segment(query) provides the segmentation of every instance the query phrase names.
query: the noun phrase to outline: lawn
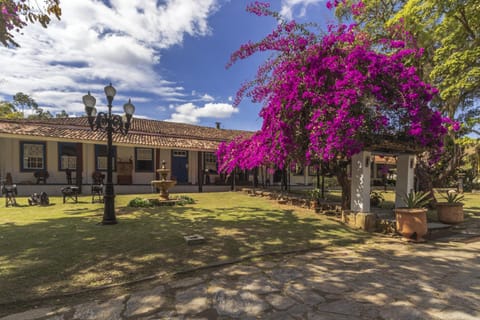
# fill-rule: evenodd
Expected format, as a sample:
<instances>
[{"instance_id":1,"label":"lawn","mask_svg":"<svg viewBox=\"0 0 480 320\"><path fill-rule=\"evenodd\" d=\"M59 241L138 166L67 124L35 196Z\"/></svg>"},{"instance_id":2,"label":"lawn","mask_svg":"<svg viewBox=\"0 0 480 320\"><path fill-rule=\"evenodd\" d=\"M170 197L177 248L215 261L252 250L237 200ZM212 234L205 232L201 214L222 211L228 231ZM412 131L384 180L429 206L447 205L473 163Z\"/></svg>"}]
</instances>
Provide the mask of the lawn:
<instances>
[{"instance_id":1,"label":"lawn","mask_svg":"<svg viewBox=\"0 0 480 320\"><path fill-rule=\"evenodd\" d=\"M136 208L127 207L127 203L136 196L117 196L116 200L118 224L111 226L99 226L103 212L103 204L91 204L89 196L79 197L79 203L62 203L61 197L52 197L48 207L28 206L26 198L18 198L19 207L5 208L2 202L0 210L0 305L34 299L143 278L150 275L175 272L212 263L272 252L307 248L325 245L343 245L368 239L371 235L350 229L307 210L278 205L272 201L239 193L217 193L189 194L197 203L189 205L172 207ZM202 234L208 240L204 245L186 246L183 235Z\"/></svg>"}]
</instances>

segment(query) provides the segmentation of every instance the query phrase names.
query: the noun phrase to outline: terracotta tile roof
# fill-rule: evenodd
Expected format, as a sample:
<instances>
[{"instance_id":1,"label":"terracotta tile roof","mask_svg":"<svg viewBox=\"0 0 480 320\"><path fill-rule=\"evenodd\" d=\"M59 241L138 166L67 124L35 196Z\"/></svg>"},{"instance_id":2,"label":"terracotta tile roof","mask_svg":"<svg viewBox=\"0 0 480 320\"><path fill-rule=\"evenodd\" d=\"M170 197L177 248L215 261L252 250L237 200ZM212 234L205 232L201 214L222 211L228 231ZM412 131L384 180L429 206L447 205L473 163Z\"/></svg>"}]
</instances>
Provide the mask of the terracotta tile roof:
<instances>
[{"instance_id":1,"label":"terracotta tile roof","mask_svg":"<svg viewBox=\"0 0 480 320\"><path fill-rule=\"evenodd\" d=\"M249 137L253 132L246 131L219 129L186 124L154 120L140 119L134 118L128 135L114 134L113 139L114 144L122 144L163 148L172 148L196 150L216 150L218 145L222 141L228 141L238 136ZM64 140L99 142L106 143L106 135L104 132L92 131L88 125L88 121L86 117L78 117L76 118L56 118L44 120L17 119L13 120L0 119L0 135L21 135L25 136L50 138Z\"/></svg>"}]
</instances>

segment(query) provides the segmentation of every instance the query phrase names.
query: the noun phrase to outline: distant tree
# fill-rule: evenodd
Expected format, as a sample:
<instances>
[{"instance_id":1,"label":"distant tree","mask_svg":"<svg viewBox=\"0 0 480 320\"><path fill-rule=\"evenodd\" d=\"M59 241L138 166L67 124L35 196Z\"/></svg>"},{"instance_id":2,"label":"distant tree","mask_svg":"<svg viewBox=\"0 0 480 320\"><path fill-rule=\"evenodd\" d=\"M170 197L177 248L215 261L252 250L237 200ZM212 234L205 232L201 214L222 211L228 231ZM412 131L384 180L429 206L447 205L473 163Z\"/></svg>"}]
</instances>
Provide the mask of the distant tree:
<instances>
[{"instance_id":1,"label":"distant tree","mask_svg":"<svg viewBox=\"0 0 480 320\"><path fill-rule=\"evenodd\" d=\"M54 16L59 20L61 15L60 0L46 0L40 1L18 0L0 0L0 41L4 46L9 47L9 46L18 47L19 45L14 39L14 32L20 33L22 28L23 28L29 23L39 23L46 29L51 20L50 16ZM41 5L43 1L43 8Z\"/></svg>"},{"instance_id":2,"label":"distant tree","mask_svg":"<svg viewBox=\"0 0 480 320\"><path fill-rule=\"evenodd\" d=\"M0 118L13 119L23 118L23 117L22 113L17 111L15 107L11 102L3 101L1 102L0 103Z\"/></svg>"},{"instance_id":3,"label":"distant tree","mask_svg":"<svg viewBox=\"0 0 480 320\"><path fill-rule=\"evenodd\" d=\"M60 112L55 114L55 118L67 118L69 117L68 113L64 110L63 110Z\"/></svg>"},{"instance_id":4,"label":"distant tree","mask_svg":"<svg viewBox=\"0 0 480 320\"><path fill-rule=\"evenodd\" d=\"M38 108L35 110L35 114L32 114L28 116L28 119L49 119L53 118L53 116L49 111L45 111L41 108Z\"/></svg>"},{"instance_id":5,"label":"distant tree","mask_svg":"<svg viewBox=\"0 0 480 320\"><path fill-rule=\"evenodd\" d=\"M23 115L26 107L33 110L33 111L37 111L39 107L35 100L33 98L26 94L22 92L17 92L13 97L13 104L16 108L18 111L21 107L21 111Z\"/></svg>"}]
</instances>

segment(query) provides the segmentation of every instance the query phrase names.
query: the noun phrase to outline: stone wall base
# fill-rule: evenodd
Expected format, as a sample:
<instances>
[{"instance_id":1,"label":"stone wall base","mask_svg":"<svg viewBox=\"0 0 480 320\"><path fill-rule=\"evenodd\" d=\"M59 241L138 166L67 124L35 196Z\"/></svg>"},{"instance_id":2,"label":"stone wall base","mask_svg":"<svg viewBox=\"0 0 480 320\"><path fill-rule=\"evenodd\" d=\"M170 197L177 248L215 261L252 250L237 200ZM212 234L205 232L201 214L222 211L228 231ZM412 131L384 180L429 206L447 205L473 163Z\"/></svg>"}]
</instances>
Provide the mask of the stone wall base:
<instances>
[{"instance_id":1,"label":"stone wall base","mask_svg":"<svg viewBox=\"0 0 480 320\"><path fill-rule=\"evenodd\" d=\"M376 214L372 213L366 213L360 212L356 213L346 210L342 211L342 222L353 228L358 229L364 230L370 232L375 231L376 227Z\"/></svg>"}]
</instances>

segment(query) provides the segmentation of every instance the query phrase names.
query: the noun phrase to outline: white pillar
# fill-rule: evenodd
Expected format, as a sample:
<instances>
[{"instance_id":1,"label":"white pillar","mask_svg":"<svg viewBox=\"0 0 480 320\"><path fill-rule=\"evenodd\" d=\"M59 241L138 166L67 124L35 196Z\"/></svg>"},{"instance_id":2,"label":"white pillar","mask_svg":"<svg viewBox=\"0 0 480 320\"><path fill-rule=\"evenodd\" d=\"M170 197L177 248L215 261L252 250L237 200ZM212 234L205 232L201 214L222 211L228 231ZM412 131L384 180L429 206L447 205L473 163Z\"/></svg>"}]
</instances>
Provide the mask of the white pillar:
<instances>
[{"instance_id":1,"label":"white pillar","mask_svg":"<svg viewBox=\"0 0 480 320\"><path fill-rule=\"evenodd\" d=\"M397 167L396 188L395 201L395 208L404 207L406 204L403 198L413 190L414 190L414 172L416 161L416 155L403 154L398 156L396 165Z\"/></svg>"},{"instance_id":2,"label":"white pillar","mask_svg":"<svg viewBox=\"0 0 480 320\"><path fill-rule=\"evenodd\" d=\"M370 187L371 165L370 165L372 158L371 153L366 151L362 151L352 157L352 169L351 192L351 210L354 212L361 212L366 213L370 211Z\"/></svg>"}]
</instances>

